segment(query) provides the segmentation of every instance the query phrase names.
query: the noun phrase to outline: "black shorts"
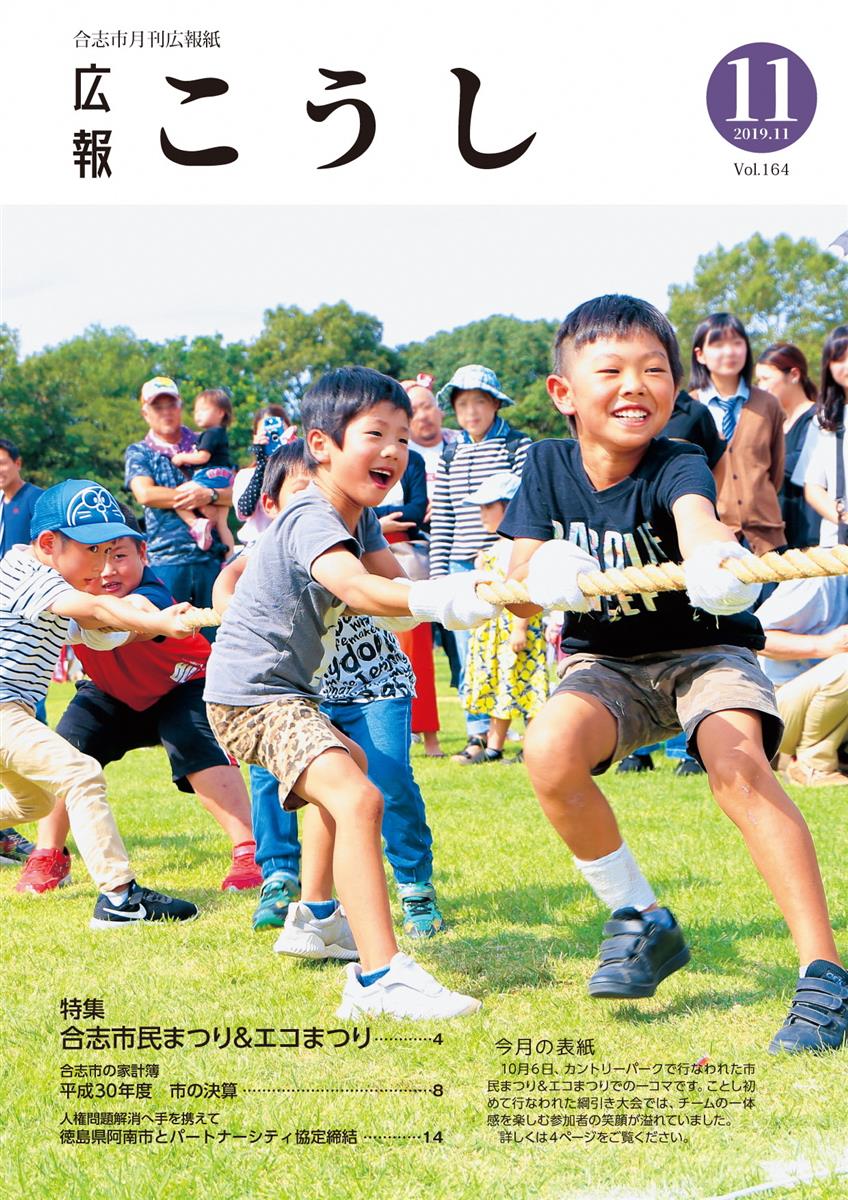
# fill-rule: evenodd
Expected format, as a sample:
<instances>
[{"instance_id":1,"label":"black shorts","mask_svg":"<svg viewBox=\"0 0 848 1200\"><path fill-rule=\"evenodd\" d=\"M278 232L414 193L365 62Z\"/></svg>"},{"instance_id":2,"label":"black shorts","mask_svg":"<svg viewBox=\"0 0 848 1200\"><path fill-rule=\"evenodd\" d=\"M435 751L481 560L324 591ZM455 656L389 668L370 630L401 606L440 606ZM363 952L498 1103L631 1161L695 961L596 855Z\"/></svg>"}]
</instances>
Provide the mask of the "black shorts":
<instances>
[{"instance_id":1,"label":"black shorts","mask_svg":"<svg viewBox=\"0 0 848 1200\"><path fill-rule=\"evenodd\" d=\"M139 712L105 693L88 680L78 684L76 694L62 716L56 731L81 752L92 757L103 766L120 759L131 750L161 745L168 755L174 782L180 791L191 793L193 789L185 776L215 766L232 765L233 761L220 746L209 725L202 696L205 680L199 679L180 684L147 709Z\"/></svg>"}]
</instances>

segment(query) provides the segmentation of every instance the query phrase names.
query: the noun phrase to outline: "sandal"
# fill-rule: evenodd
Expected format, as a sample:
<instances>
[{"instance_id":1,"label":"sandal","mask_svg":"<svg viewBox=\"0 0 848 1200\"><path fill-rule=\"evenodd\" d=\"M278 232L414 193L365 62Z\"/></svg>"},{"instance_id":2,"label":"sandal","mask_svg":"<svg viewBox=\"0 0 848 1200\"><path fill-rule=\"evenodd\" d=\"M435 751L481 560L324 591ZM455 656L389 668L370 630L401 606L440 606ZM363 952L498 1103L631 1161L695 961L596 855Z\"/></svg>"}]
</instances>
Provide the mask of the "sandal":
<instances>
[{"instance_id":1,"label":"sandal","mask_svg":"<svg viewBox=\"0 0 848 1200\"><path fill-rule=\"evenodd\" d=\"M486 750L486 746L485 742L482 738L475 736L470 736L466 746L461 752L451 756L451 760L462 765L469 765L478 761L484 754Z\"/></svg>"},{"instance_id":2,"label":"sandal","mask_svg":"<svg viewBox=\"0 0 848 1200\"><path fill-rule=\"evenodd\" d=\"M486 748L483 753L472 760L474 765L482 765L500 762L503 760L503 752L500 750Z\"/></svg>"}]
</instances>

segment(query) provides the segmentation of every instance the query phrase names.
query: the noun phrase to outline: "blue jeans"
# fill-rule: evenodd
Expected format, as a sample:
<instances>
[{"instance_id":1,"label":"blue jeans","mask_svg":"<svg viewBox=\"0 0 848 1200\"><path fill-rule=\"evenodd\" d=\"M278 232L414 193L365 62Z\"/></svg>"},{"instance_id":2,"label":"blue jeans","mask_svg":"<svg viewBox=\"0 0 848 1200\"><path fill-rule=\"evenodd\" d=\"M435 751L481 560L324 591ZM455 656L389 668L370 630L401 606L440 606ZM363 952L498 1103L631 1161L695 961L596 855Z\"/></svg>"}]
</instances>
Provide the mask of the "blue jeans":
<instances>
[{"instance_id":1,"label":"blue jeans","mask_svg":"<svg viewBox=\"0 0 848 1200\"><path fill-rule=\"evenodd\" d=\"M251 764L249 771L253 836L256 843L255 859L262 872L263 879L267 879L274 871L284 871L295 877L299 877L300 857L300 847L296 814L282 810L277 779L263 767Z\"/></svg>"},{"instance_id":2,"label":"blue jeans","mask_svg":"<svg viewBox=\"0 0 848 1200\"><path fill-rule=\"evenodd\" d=\"M398 884L428 882L432 876L432 836L426 820L424 801L413 774L409 757L411 733L411 698L399 697L362 703L322 704L321 709L336 727L362 748L368 759L368 777L384 796L383 834L386 854ZM283 810L279 802L276 779L262 768L250 767L254 839L257 843L255 856L265 879L274 870L284 870L297 876L299 859L296 815Z\"/></svg>"},{"instance_id":3,"label":"blue jeans","mask_svg":"<svg viewBox=\"0 0 848 1200\"><path fill-rule=\"evenodd\" d=\"M685 732L682 732L665 742L665 756L670 759L687 760L693 760L687 750L687 741Z\"/></svg>"},{"instance_id":4,"label":"blue jeans","mask_svg":"<svg viewBox=\"0 0 848 1200\"><path fill-rule=\"evenodd\" d=\"M685 733L682 732L664 743L656 743L641 748L635 753L642 754L648 754L665 746L665 756L670 759L694 761L687 751L687 741Z\"/></svg>"},{"instance_id":5,"label":"blue jeans","mask_svg":"<svg viewBox=\"0 0 848 1200\"><path fill-rule=\"evenodd\" d=\"M465 692L466 664L468 655L471 631L467 630L455 630L454 635L460 662L459 689L460 697L464 704ZM490 723L489 715L474 712L466 711L465 717L467 736L485 737L488 731ZM449 564L449 574L473 570L474 566L473 560L457 561L451 560Z\"/></svg>"},{"instance_id":6,"label":"blue jeans","mask_svg":"<svg viewBox=\"0 0 848 1200\"><path fill-rule=\"evenodd\" d=\"M220 570L221 564L219 558L210 556L207 560L195 562L164 564L150 562L151 569L178 602L186 601L199 608L211 608L213 587ZM214 641L216 632L215 628L205 628L200 630L210 643Z\"/></svg>"}]
</instances>

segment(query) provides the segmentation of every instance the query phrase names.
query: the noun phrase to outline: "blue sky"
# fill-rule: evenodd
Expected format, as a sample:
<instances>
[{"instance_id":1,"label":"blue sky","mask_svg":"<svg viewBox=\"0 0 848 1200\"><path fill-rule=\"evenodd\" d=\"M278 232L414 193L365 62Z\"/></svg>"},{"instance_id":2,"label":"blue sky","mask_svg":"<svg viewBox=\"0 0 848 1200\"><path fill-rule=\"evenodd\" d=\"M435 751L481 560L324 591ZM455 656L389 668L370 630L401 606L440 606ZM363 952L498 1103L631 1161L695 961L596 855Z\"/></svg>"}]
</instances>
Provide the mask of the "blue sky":
<instances>
[{"instance_id":1,"label":"blue sky","mask_svg":"<svg viewBox=\"0 0 848 1200\"><path fill-rule=\"evenodd\" d=\"M341 299L381 318L386 342L397 345L498 312L525 318L558 318L582 299L607 291L630 291L664 307L669 283L690 281L698 254L747 239L754 232L808 236L825 246L848 224L845 207L492 207L435 205L424 207L9 207L3 210L2 319L19 330L25 355L74 336L92 324L129 326L138 336L152 339L220 332L227 341L253 338L260 332L264 308L294 304L308 309Z\"/></svg>"}]
</instances>

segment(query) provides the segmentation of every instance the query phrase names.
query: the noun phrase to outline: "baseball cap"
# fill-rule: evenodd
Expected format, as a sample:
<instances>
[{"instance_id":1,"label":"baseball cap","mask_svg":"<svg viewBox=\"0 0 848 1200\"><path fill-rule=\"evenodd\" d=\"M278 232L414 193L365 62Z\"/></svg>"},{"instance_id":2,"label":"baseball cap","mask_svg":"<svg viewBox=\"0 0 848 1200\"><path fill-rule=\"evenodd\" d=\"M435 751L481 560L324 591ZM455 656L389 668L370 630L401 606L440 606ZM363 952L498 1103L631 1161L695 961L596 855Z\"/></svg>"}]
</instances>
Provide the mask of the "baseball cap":
<instances>
[{"instance_id":1,"label":"baseball cap","mask_svg":"<svg viewBox=\"0 0 848 1200\"><path fill-rule=\"evenodd\" d=\"M34 508L29 537L33 540L41 533L48 531L59 532L71 539L86 545L95 545L121 537L131 537L137 540L144 540L140 530L129 527L115 497L101 485L90 480L69 479L48 489L39 496Z\"/></svg>"},{"instance_id":2,"label":"baseball cap","mask_svg":"<svg viewBox=\"0 0 848 1200\"><path fill-rule=\"evenodd\" d=\"M459 368L454 374L451 379L437 394L437 401L443 409L448 410L456 392L464 390L479 390L487 393L500 402L502 406L510 406L515 402L500 389L499 381L494 371L479 364L471 364Z\"/></svg>"},{"instance_id":3,"label":"baseball cap","mask_svg":"<svg viewBox=\"0 0 848 1200\"><path fill-rule=\"evenodd\" d=\"M513 498L520 486L520 479L510 471L501 471L494 474L487 479L474 491L462 499L464 503L478 506L490 504L500 500L507 502Z\"/></svg>"},{"instance_id":4,"label":"baseball cap","mask_svg":"<svg viewBox=\"0 0 848 1200\"><path fill-rule=\"evenodd\" d=\"M159 395L170 395L176 398L181 398L178 386L171 378L163 376L157 376L148 381L142 386L140 396L142 403L148 403Z\"/></svg>"}]
</instances>

